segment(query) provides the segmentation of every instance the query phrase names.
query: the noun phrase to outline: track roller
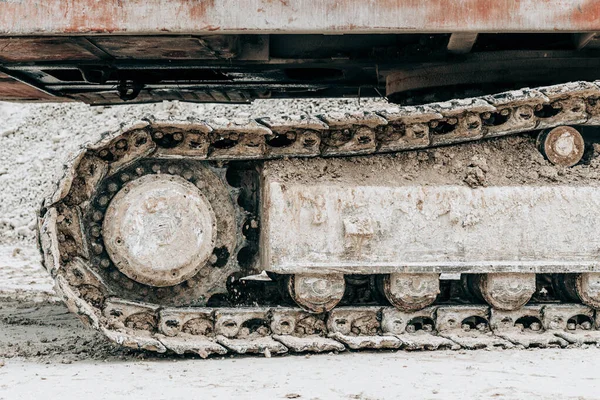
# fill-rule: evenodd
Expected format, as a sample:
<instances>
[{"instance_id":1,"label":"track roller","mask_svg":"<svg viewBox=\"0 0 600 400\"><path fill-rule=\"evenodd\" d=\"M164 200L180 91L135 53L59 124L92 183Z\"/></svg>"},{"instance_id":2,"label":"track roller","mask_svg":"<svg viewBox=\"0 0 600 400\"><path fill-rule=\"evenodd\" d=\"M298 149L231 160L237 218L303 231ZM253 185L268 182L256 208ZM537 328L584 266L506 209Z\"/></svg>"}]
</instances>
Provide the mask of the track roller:
<instances>
[{"instance_id":1,"label":"track roller","mask_svg":"<svg viewBox=\"0 0 600 400\"><path fill-rule=\"evenodd\" d=\"M299 306L308 311L316 313L327 312L334 308L343 297L345 290L345 283L344 276L336 274L326 275L296 274L287 277L287 288L289 293L292 298Z\"/></svg>"},{"instance_id":2,"label":"track roller","mask_svg":"<svg viewBox=\"0 0 600 400\"><path fill-rule=\"evenodd\" d=\"M584 154L585 146L582 135L574 128L569 126L559 126L552 129L542 131L538 136L537 141L537 145L539 150L552 164L567 167L573 166L581 160Z\"/></svg>"},{"instance_id":3,"label":"track roller","mask_svg":"<svg viewBox=\"0 0 600 400\"><path fill-rule=\"evenodd\" d=\"M439 274L433 273L429 274L425 273L421 274L394 273L381 276L380 289L391 304L400 310L407 312L420 310L432 304L440 292L439 281Z\"/></svg>"},{"instance_id":4,"label":"track roller","mask_svg":"<svg viewBox=\"0 0 600 400\"><path fill-rule=\"evenodd\" d=\"M473 290L476 296L490 305L495 309L509 311L516 310L522 307L530 300L536 289L535 273L492 273L490 274L480 274L468 275L469 289Z\"/></svg>"},{"instance_id":5,"label":"track roller","mask_svg":"<svg viewBox=\"0 0 600 400\"><path fill-rule=\"evenodd\" d=\"M573 274L554 274L552 277L552 284L557 296L561 301L575 303L580 302L595 309L600 309L600 273L583 273Z\"/></svg>"},{"instance_id":6,"label":"track roller","mask_svg":"<svg viewBox=\"0 0 600 400\"><path fill-rule=\"evenodd\" d=\"M578 296L583 303L595 309L600 309L600 273L582 273L577 275L575 282L576 291Z\"/></svg>"},{"instance_id":7,"label":"track roller","mask_svg":"<svg viewBox=\"0 0 600 400\"><path fill-rule=\"evenodd\" d=\"M553 274L551 278L552 286L554 290L556 296L561 302L572 303L577 303L581 301L577 293L576 287L576 283L579 274L571 273L569 274Z\"/></svg>"}]
</instances>

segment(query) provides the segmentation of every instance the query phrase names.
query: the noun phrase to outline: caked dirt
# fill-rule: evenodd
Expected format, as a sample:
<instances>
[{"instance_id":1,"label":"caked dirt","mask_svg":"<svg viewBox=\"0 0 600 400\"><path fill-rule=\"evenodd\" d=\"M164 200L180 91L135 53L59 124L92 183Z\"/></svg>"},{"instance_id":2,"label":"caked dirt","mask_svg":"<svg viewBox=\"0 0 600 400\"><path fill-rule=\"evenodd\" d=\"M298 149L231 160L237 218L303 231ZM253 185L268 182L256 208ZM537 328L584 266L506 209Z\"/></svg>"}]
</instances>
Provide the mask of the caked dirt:
<instances>
[{"instance_id":1,"label":"caked dirt","mask_svg":"<svg viewBox=\"0 0 600 400\"><path fill-rule=\"evenodd\" d=\"M280 182L290 181L307 183L328 181L338 183L378 185L434 185L447 184L466 185L471 187L494 186L527 185L600 185L600 147L589 145L584 159L580 164L570 168L553 165L545 159L537 149L535 137L531 133L451 146L380 155L359 156L346 158L331 158L276 160L268 162L268 169L278 177Z\"/></svg>"},{"instance_id":2,"label":"caked dirt","mask_svg":"<svg viewBox=\"0 0 600 400\"><path fill-rule=\"evenodd\" d=\"M110 343L99 333L90 329L86 329L76 316L70 313L53 291L52 280L41 265L39 253L35 247L21 243L12 245L0 245L0 361L16 358L24 358L43 363L69 363L80 360L90 360L119 359L125 357L133 357L132 352L120 348Z\"/></svg>"}]
</instances>

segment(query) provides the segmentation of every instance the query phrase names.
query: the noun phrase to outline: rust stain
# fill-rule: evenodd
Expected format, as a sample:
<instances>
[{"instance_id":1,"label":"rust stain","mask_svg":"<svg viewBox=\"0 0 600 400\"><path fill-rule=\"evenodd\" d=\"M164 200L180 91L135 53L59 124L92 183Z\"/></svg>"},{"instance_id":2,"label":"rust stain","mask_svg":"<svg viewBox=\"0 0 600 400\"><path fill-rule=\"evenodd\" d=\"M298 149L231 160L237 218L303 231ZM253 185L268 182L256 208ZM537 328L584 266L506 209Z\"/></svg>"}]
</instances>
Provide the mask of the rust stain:
<instances>
[{"instance_id":1,"label":"rust stain","mask_svg":"<svg viewBox=\"0 0 600 400\"><path fill-rule=\"evenodd\" d=\"M284 6L288 7L289 5L290 7L290 0L276 0ZM264 0L265 3L271 4L275 2L275 0Z\"/></svg>"},{"instance_id":2,"label":"rust stain","mask_svg":"<svg viewBox=\"0 0 600 400\"><path fill-rule=\"evenodd\" d=\"M550 0L527 1L523 0L464 0L460 1L448 0L377 0L377 9L384 10L389 15L400 15L399 21L403 29L412 28L420 31L459 30L480 27L484 30L499 31L506 31L507 26L516 26L520 29L511 28L517 32L534 21L541 27L533 30L555 30L559 27L573 31L582 30L595 30L600 29L600 0L586 0L584 6L574 7L579 1L567 2L561 2ZM352 15L351 11L359 9L353 0L329 2L326 6L325 11L327 15ZM364 30L375 29L377 25L354 24L352 20L338 18L342 23L334 28L341 30ZM564 13L573 12L579 18L572 18ZM564 22L571 20L571 27ZM415 24L409 27L405 25L410 22Z\"/></svg>"},{"instance_id":3,"label":"rust stain","mask_svg":"<svg viewBox=\"0 0 600 400\"><path fill-rule=\"evenodd\" d=\"M484 25L489 25L500 24L504 21L510 20L517 21L522 21L523 16L519 11L520 3L510 0L473 0L458 2L454 2L446 0L432 0L427 3L426 23L435 26L445 26L450 20L457 24L463 24L464 28L469 28L469 24Z\"/></svg>"},{"instance_id":4,"label":"rust stain","mask_svg":"<svg viewBox=\"0 0 600 400\"><path fill-rule=\"evenodd\" d=\"M576 26L597 23L600 21L600 1L596 0L586 0L583 5L579 5L573 12L570 19Z\"/></svg>"},{"instance_id":5,"label":"rust stain","mask_svg":"<svg viewBox=\"0 0 600 400\"><path fill-rule=\"evenodd\" d=\"M16 80L15 80L7 75L0 73L0 100L5 101L68 101L68 99L61 99L43 92L31 86Z\"/></svg>"},{"instance_id":6,"label":"rust stain","mask_svg":"<svg viewBox=\"0 0 600 400\"><path fill-rule=\"evenodd\" d=\"M121 33L144 34L163 31L191 33L214 30L226 31L247 29L251 25L254 32L341 31L368 31L373 30L437 32L442 31L453 32L470 28L496 32L510 31L591 31L600 30L600 0L405 0L379 0L375 1L353 0L320 1L310 5L304 0L257 0L250 9L232 0L56 0L35 1L31 0L7 1L0 1L0 31L8 35L62 33Z\"/></svg>"},{"instance_id":7,"label":"rust stain","mask_svg":"<svg viewBox=\"0 0 600 400\"><path fill-rule=\"evenodd\" d=\"M0 38L0 61L15 62L42 61L79 60L97 60L96 56L72 42L69 38L57 37L52 38L42 37L36 38Z\"/></svg>"},{"instance_id":8,"label":"rust stain","mask_svg":"<svg viewBox=\"0 0 600 400\"><path fill-rule=\"evenodd\" d=\"M198 19L203 21L207 20L207 16L211 10L213 10L215 6L215 0L202 0L194 3L189 7L189 15L194 19Z\"/></svg>"},{"instance_id":9,"label":"rust stain","mask_svg":"<svg viewBox=\"0 0 600 400\"><path fill-rule=\"evenodd\" d=\"M123 14L123 4L118 0L97 1L91 0L71 0L61 3L59 1L59 6L65 7L66 17L69 27L64 31L68 33L87 32L92 32L109 33L118 30L117 17Z\"/></svg>"}]
</instances>

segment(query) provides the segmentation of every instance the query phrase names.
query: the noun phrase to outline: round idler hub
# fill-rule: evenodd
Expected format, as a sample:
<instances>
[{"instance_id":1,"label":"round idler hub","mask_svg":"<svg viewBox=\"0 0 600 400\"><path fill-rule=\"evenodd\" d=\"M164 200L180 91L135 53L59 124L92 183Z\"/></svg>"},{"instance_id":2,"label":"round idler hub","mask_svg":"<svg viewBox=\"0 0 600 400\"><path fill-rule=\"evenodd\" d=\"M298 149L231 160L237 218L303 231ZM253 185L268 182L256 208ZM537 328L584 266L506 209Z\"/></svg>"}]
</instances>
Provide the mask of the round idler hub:
<instances>
[{"instance_id":1,"label":"round idler hub","mask_svg":"<svg viewBox=\"0 0 600 400\"><path fill-rule=\"evenodd\" d=\"M541 132L538 138L538 146L543 155L553 164L568 167L575 165L582 159L584 153L585 147L583 138L579 132L574 128L567 126L560 126L555 128Z\"/></svg>"},{"instance_id":2,"label":"round idler hub","mask_svg":"<svg viewBox=\"0 0 600 400\"><path fill-rule=\"evenodd\" d=\"M493 273L474 276L476 282L474 288L481 298L494 308L500 310L510 311L519 309L527 303L535 292L536 288L536 279L534 273Z\"/></svg>"},{"instance_id":3,"label":"round idler hub","mask_svg":"<svg viewBox=\"0 0 600 400\"><path fill-rule=\"evenodd\" d=\"M345 290L345 281L343 275L314 275L299 274L289 276L287 284L289 293L293 300L301 307L312 312L319 313L329 311L335 307L343 297Z\"/></svg>"},{"instance_id":4,"label":"round idler hub","mask_svg":"<svg viewBox=\"0 0 600 400\"><path fill-rule=\"evenodd\" d=\"M151 286L162 287L176 285L194 276L205 264L212 254L216 238L216 227L215 216L207 199L194 185L177 176L163 175L147 175L125 185L115 196L109 205L103 224L104 239L107 252L114 263L121 272L133 280Z\"/></svg>"},{"instance_id":5,"label":"round idler hub","mask_svg":"<svg viewBox=\"0 0 600 400\"><path fill-rule=\"evenodd\" d=\"M600 309L600 273L582 273L577 275L576 283L576 288L577 294L581 300L581 302L595 309Z\"/></svg>"},{"instance_id":6,"label":"round idler hub","mask_svg":"<svg viewBox=\"0 0 600 400\"><path fill-rule=\"evenodd\" d=\"M439 274L419 274L397 273L392 273L383 277L382 287L384 295L391 304L400 310L408 312L420 310L428 306L434 302L440 292L439 283Z\"/></svg>"}]
</instances>

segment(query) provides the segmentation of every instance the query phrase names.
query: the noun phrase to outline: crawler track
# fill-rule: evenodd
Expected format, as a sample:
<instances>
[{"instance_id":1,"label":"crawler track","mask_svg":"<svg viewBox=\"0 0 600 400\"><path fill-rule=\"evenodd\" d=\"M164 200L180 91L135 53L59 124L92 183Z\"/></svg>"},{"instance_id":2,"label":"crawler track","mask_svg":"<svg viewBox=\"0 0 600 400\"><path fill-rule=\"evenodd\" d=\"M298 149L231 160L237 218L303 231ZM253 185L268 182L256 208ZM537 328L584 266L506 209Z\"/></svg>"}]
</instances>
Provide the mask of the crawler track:
<instances>
[{"instance_id":1,"label":"crawler track","mask_svg":"<svg viewBox=\"0 0 600 400\"><path fill-rule=\"evenodd\" d=\"M251 258L256 254L258 215L250 200L253 192L251 184L232 185L228 176L231 161L256 162L269 158L361 155L410 150L496 137L563 125L600 125L600 82L576 82L556 86L516 91L490 96L415 107L390 108L379 112L294 117L284 116L247 120L149 120L132 125L87 148L74 159L54 195L45 201L40 214L39 238L46 268L56 281L56 288L70 309L88 324L122 345L161 352L196 353L203 357L213 354L242 353L282 354L288 352L342 351L346 349L418 349L532 346L564 346L599 342L595 310L578 304L549 304L529 305L517 311L501 312L477 305L445 305L430 307L414 313L404 313L392 308L370 305L339 307L326 314L309 314L298 308L279 307L263 303L264 297L238 296L228 277L243 276L258 272L240 260ZM218 251L207 266L185 283L159 288L142 284L120 273L106 253L102 225L107 205L119 190L137 177L161 174L189 182L205 191L216 210L216 224L230 228L214 238ZM219 298L232 307L213 307L212 298ZM237 205L227 210L227 198Z\"/></svg>"}]
</instances>

